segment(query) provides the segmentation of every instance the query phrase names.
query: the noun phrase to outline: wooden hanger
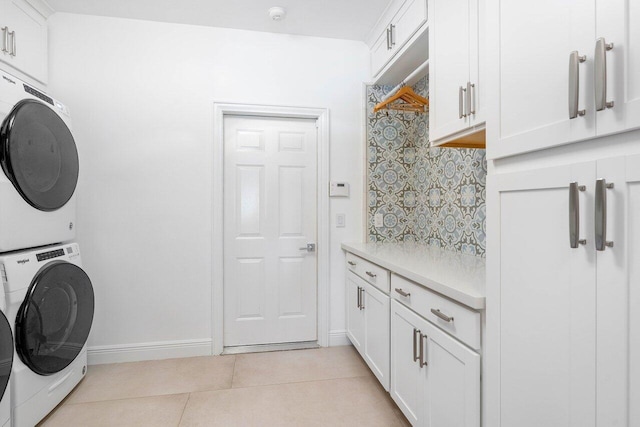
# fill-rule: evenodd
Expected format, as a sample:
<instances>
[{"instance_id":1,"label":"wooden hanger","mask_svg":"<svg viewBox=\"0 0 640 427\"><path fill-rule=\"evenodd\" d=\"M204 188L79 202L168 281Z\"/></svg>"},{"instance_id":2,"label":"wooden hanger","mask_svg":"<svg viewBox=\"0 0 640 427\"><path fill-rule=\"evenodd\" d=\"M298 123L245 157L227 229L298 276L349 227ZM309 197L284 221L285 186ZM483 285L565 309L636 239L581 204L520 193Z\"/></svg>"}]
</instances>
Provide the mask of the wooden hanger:
<instances>
[{"instance_id":1,"label":"wooden hanger","mask_svg":"<svg viewBox=\"0 0 640 427\"><path fill-rule=\"evenodd\" d=\"M417 112L422 113L428 112L429 100L415 93L411 87L406 86L401 88L398 92L386 100L379 103L374 107L374 112L377 112L382 109L386 109Z\"/></svg>"}]
</instances>

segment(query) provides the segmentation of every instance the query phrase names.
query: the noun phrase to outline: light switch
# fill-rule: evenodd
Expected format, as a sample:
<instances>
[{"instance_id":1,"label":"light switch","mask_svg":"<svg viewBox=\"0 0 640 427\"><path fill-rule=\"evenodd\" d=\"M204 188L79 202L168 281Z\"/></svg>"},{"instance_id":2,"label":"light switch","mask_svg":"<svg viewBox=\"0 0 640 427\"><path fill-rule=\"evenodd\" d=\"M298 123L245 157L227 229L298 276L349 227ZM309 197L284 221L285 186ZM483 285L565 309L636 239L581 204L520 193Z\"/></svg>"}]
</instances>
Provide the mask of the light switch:
<instances>
[{"instance_id":1,"label":"light switch","mask_svg":"<svg viewBox=\"0 0 640 427\"><path fill-rule=\"evenodd\" d=\"M336 214L336 227L340 228L344 228L345 226L345 214L341 213L342 214Z\"/></svg>"}]
</instances>

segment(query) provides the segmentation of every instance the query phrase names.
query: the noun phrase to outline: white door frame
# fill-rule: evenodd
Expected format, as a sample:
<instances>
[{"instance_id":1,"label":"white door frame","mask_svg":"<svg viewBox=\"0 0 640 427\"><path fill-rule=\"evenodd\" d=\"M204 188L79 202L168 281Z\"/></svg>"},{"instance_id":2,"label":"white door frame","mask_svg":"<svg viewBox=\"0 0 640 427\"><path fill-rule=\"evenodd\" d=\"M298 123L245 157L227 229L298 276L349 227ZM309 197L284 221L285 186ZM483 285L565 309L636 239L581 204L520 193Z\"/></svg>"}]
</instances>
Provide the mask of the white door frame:
<instances>
[{"instance_id":1,"label":"white door frame","mask_svg":"<svg viewBox=\"0 0 640 427\"><path fill-rule=\"evenodd\" d=\"M224 202L224 115L315 119L318 127L317 164L317 285L318 299L317 324L318 344L323 347L329 346L329 226L330 222L328 186L329 178L329 109L315 108L257 105L214 102L213 179L212 210L213 218L212 241L212 315L211 319L212 343L212 354L217 355L223 353L224 315L224 225L223 220Z\"/></svg>"}]
</instances>

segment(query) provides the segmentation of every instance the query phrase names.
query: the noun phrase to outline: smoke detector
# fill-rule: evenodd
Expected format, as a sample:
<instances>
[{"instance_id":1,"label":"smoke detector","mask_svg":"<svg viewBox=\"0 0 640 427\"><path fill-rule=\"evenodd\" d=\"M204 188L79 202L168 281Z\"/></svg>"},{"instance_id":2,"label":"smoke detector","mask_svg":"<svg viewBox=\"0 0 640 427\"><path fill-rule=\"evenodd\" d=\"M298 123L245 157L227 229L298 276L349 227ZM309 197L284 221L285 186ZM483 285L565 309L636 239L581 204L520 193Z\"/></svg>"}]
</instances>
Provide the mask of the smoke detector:
<instances>
[{"instance_id":1,"label":"smoke detector","mask_svg":"<svg viewBox=\"0 0 640 427\"><path fill-rule=\"evenodd\" d=\"M271 7L268 12L271 19L275 21L279 21L283 20L286 14L286 12L284 8L280 7Z\"/></svg>"}]
</instances>

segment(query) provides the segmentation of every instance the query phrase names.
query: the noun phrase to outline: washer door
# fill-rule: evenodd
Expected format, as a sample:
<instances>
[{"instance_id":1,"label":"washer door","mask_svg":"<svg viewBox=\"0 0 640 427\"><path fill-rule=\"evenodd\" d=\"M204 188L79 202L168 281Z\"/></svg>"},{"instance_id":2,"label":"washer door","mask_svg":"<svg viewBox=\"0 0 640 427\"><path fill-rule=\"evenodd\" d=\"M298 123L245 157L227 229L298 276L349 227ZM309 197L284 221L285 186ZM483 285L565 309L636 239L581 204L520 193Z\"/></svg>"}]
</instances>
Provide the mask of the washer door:
<instances>
[{"instance_id":1,"label":"washer door","mask_svg":"<svg viewBox=\"0 0 640 427\"><path fill-rule=\"evenodd\" d=\"M13 357L13 338L10 325L2 312L0 312L0 399L2 399L8 385L12 367Z\"/></svg>"},{"instance_id":2,"label":"washer door","mask_svg":"<svg viewBox=\"0 0 640 427\"><path fill-rule=\"evenodd\" d=\"M53 211L65 205L73 195L77 183L79 168L77 149L72 134L62 119L50 108L41 102L29 99L18 102L0 126L0 162L5 173L19 193L27 203L42 211Z\"/></svg>"},{"instance_id":3,"label":"washer door","mask_svg":"<svg viewBox=\"0 0 640 427\"><path fill-rule=\"evenodd\" d=\"M94 311L94 294L90 279L82 269L70 263L62 261L55 261L46 265L37 273L30 286L26 297L18 312L16 320L16 350L21 360L33 371L42 375L49 375L63 370L75 359L85 345L92 323Z\"/></svg>"}]
</instances>

